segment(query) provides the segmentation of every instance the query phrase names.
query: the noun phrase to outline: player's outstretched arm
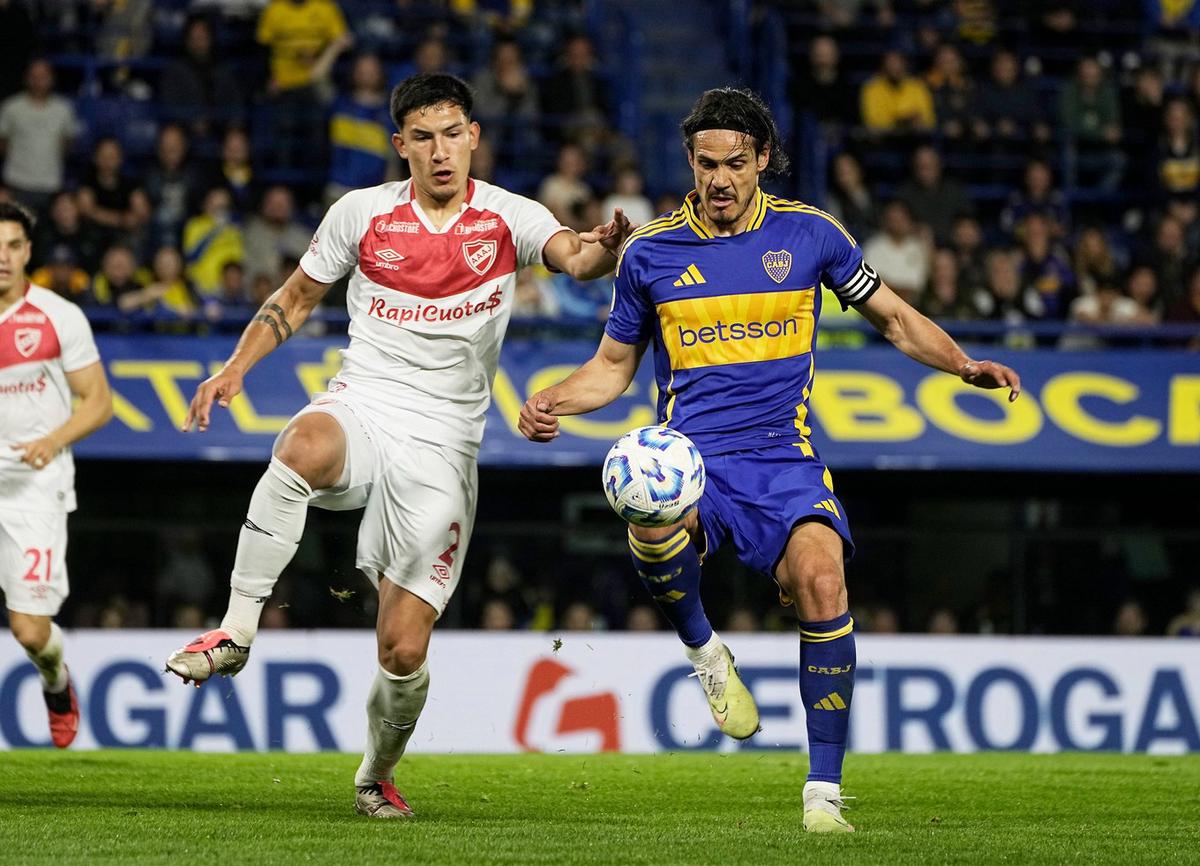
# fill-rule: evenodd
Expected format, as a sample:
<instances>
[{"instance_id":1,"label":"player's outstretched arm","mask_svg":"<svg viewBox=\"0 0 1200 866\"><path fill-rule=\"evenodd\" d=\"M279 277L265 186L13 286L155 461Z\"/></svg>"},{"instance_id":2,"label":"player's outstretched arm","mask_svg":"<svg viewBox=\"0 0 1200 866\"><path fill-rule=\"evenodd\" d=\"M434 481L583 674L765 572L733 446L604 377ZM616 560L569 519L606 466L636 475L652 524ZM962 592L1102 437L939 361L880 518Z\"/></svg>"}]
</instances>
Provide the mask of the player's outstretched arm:
<instances>
[{"instance_id":1,"label":"player's outstretched arm","mask_svg":"<svg viewBox=\"0 0 1200 866\"><path fill-rule=\"evenodd\" d=\"M616 208L612 219L604 225L595 227L589 232L578 234L572 231L560 231L547 242L543 253L547 264L581 281L597 279L609 273L614 269L622 245L635 228L621 210Z\"/></svg>"},{"instance_id":2,"label":"player's outstretched arm","mask_svg":"<svg viewBox=\"0 0 1200 866\"><path fill-rule=\"evenodd\" d=\"M231 399L241 392L244 376L256 363L292 336L306 320L329 288L329 284L318 282L308 276L298 267L280 288L267 299L244 331L233 353L220 372L200 384L192 401L182 430L187 433L196 424L201 432L209 426L212 403L216 401L221 407L227 407Z\"/></svg>"},{"instance_id":3,"label":"player's outstretched arm","mask_svg":"<svg viewBox=\"0 0 1200 866\"><path fill-rule=\"evenodd\" d=\"M112 396L102 363L97 362L79 370L66 373L67 384L71 392L78 400L69 418L64 424L37 440L10 446L21 453L21 461L38 470L48 466L58 453L106 424L113 417Z\"/></svg>"},{"instance_id":4,"label":"player's outstretched arm","mask_svg":"<svg viewBox=\"0 0 1200 866\"><path fill-rule=\"evenodd\" d=\"M964 382L984 389L1010 388L1009 402L1016 400L1020 393L1020 378L1014 370L1000 363L988 360L977 361L970 358L947 333L935 323L914 309L885 285L881 285L866 301L856 307L869 322L904 354L928 366L959 376Z\"/></svg>"},{"instance_id":5,"label":"player's outstretched arm","mask_svg":"<svg viewBox=\"0 0 1200 866\"><path fill-rule=\"evenodd\" d=\"M618 398L630 386L646 347L646 343L635 345L622 343L605 334L595 355L559 384L535 393L525 402L520 414L518 426L521 433L533 442L548 442L558 436L558 416L584 414L606 406Z\"/></svg>"}]
</instances>

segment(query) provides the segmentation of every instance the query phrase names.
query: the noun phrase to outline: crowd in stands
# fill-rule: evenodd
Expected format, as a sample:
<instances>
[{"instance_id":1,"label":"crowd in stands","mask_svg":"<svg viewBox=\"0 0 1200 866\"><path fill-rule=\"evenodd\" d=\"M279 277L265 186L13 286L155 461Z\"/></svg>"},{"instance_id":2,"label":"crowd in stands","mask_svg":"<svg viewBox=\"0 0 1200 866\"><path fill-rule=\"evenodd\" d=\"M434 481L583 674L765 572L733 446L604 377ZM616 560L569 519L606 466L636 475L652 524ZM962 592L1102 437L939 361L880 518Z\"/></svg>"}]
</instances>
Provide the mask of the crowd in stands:
<instances>
[{"instance_id":1,"label":"crowd in stands","mask_svg":"<svg viewBox=\"0 0 1200 866\"><path fill-rule=\"evenodd\" d=\"M770 4L790 23L792 107L797 118L808 116L828 165L825 204L863 243L865 255L890 285L923 311L942 320L996 320L1013 326L1040 321L1147 327L1162 322L1200 324L1200 139L1200 46L1194 28L1173 30L1150 19L1152 4L1055 0L1048 2L881 0L812 2Z\"/></svg>"},{"instance_id":2,"label":"crowd in stands","mask_svg":"<svg viewBox=\"0 0 1200 866\"><path fill-rule=\"evenodd\" d=\"M638 171L636 145L617 128L614 83L621 71L601 61L586 28L588 4L414 0L65 0L1 0L0 195L31 205L42 219L34 254L38 280L86 306L116 310L102 321L240 322L293 269L325 207L347 190L404 176L390 144L389 84L414 71L450 70L473 83L484 134L472 174L541 199L566 225L587 230L620 206L638 223L677 206L682 190L658 189ZM882 276L907 299L938 319L1151 326L1161 322L1200 324L1200 139L1200 51L1190 36L1148 26L1141 12L1110 2L1005 3L988 0L804 0L760 5L787 14L794 148L811 150L823 176L818 201L846 224ZM595 323L606 315L609 290L535 268L519 284L514 317Z\"/></svg>"},{"instance_id":3,"label":"crowd in stands","mask_svg":"<svg viewBox=\"0 0 1200 866\"><path fill-rule=\"evenodd\" d=\"M478 94L475 116L485 129L471 174L541 199L565 224L586 231L619 205L643 222L657 211L644 193L632 145L614 128L615 98L585 29L584 3L555 3L533 16L534 3L418 2L414 0L294 0L158 3L100 0L54 3L2 0L0 23L9 52L0 66L0 196L27 204L40 217L33 262L36 280L88 308L106 326L145 323L170 331L229 318L237 325L295 268L326 206L350 189L403 178L405 169L391 146L390 85L415 71L449 71L470 80ZM521 281L515 315L598 321L607 311L609 290L537 269ZM328 300L333 308L341 300L336 288Z\"/></svg>"}]
</instances>

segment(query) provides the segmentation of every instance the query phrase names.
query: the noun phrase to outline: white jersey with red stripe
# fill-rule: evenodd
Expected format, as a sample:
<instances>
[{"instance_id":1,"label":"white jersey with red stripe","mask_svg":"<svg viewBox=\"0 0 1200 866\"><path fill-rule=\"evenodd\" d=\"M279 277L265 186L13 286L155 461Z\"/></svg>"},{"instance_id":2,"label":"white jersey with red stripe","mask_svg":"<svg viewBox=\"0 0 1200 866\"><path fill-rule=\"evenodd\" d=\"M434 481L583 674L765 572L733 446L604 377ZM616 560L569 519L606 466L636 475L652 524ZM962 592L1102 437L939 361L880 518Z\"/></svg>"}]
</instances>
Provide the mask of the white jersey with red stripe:
<instances>
[{"instance_id":1,"label":"white jersey with red stripe","mask_svg":"<svg viewBox=\"0 0 1200 866\"><path fill-rule=\"evenodd\" d=\"M65 449L41 471L20 462L20 453L10 446L37 440L62 426L72 415L72 396L65 374L86 368L100 360L91 330L82 309L45 288L29 285L22 299L0 314L0 510L17 510L25 512L72 512L76 507L73 460L70 448Z\"/></svg>"},{"instance_id":2,"label":"white jersey with red stripe","mask_svg":"<svg viewBox=\"0 0 1200 866\"><path fill-rule=\"evenodd\" d=\"M434 227L412 196L412 181L385 184L348 193L330 208L299 265L314 280L329 284L353 269L348 286L349 344L342 352L342 368L329 384L329 392L372 414L378 422L421 440L446 445L472 455L478 452L503 338L511 312L517 270L539 261L547 241L564 228L542 204L480 181L471 180L461 211L439 229Z\"/></svg>"}]
</instances>

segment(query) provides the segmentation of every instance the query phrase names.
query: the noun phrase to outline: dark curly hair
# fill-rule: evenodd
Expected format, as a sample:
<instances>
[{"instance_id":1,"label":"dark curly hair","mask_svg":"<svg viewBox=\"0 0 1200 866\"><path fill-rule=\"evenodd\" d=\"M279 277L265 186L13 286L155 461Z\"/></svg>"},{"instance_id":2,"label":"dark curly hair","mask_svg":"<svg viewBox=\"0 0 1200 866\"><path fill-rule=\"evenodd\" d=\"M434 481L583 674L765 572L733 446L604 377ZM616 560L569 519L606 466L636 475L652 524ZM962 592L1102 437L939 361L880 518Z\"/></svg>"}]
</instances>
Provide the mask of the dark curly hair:
<instances>
[{"instance_id":1,"label":"dark curly hair","mask_svg":"<svg viewBox=\"0 0 1200 866\"><path fill-rule=\"evenodd\" d=\"M404 119L410 112L448 103L460 107L469 119L473 108L473 94L470 86L455 76L444 73L420 73L411 76L395 86L390 98L390 113L398 131L402 128Z\"/></svg>"},{"instance_id":2,"label":"dark curly hair","mask_svg":"<svg viewBox=\"0 0 1200 866\"><path fill-rule=\"evenodd\" d=\"M694 153L694 135L699 131L715 129L730 130L744 134L753 140L755 152L759 154L769 148L769 161L763 175L786 175L789 169L790 162L782 144L776 123L769 108L759 95L750 90L726 87L709 90L703 93L681 125L685 146Z\"/></svg>"}]
</instances>

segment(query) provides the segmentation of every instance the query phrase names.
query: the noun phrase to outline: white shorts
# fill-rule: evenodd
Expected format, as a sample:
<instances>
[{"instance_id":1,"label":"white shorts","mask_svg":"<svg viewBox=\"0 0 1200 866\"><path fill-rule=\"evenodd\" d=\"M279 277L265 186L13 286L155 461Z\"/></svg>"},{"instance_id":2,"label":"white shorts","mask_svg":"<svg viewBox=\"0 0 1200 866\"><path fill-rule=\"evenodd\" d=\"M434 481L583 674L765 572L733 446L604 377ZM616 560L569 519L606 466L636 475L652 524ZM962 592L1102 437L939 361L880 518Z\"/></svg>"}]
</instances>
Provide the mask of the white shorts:
<instances>
[{"instance_id":1,"label":"white shorts","mask_svg":"<svg viewBox=\"0 0 1200 866\"><path fill-rule=\"evenodd\" d=\"M3 591L7 610L30 615L56 616L69 593L69 587L66 563L67 541L67 513L20 512L0 509L0 587Z\"/></svg>"},{"instance_id":2,"label":"white shorts","mask_svg":"<svg viewBox=\"0 0 1200 866\"><path fill-rule=\"evenodd\" d=\"M339 486L316 492L310 505L332 511L365 508L358 535L356 565L376 587L380 575L429 603L440 618L457 585L473 527L477 498L477 459L450 448L407 437L401 431L385 430L368 415L340 396L320 394L295 417L318 411L332 416L342 429L346 440L346 465Z\"/></svg>"}]
</instances>

